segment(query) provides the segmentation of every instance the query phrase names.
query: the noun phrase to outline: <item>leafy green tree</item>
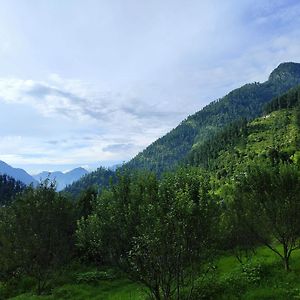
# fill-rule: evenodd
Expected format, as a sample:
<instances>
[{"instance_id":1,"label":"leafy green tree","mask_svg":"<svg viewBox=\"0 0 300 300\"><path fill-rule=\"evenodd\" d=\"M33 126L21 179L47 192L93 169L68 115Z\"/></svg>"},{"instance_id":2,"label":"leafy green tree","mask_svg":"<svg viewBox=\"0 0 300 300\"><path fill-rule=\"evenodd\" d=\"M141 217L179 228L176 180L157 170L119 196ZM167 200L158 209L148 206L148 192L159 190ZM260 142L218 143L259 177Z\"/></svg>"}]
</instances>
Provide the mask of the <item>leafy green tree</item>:
<instances>
[{"instance_id":1,"label":"leafy green tree","mask_svg":"<svg viewBox=\"0 0 300 300\"><path fill-rule=\"evenodd\" d=\"M100 263L111 263L124 269L128 264L127 255L131 248L132 237L137 234L137 227L141 220L140 210L142 209L145 202L154 200L157 195L157 187L158 183L156 177L152 174L142 174L135 175L118 174L118 184L113 185L110 189L103 190L101 194L97 199L94 211L86 220L83 217L78 223L78 227L76 232L78 249L83 251L87 257L95 260Z\"/></svg>"},{"instance_id":2,"label":"leafy green tree","mask_svg":"<svg viewBox=\"0 0 300 300\"><path fill-rule=\"evenodd\" d=\"M240 180L237 184L235 192L235 205L236 213L241 215L247 228L256 236L257 241L265 245L275 253L282 259L284 266L287 271L290 269L289 263L292 252L299 249L300 243L300 172L298 167L291 164L281 164L274 167L261 166L252 169L246 174ZM283 250L279 250L276 246L279 242Z\"/></svg>"},{"instance_id":3,"label":"leafy green tree","mask_svg":"<svg viewBox=\"0 0 300 300\"><path fill-rule=\"evenodd\" d=\"M26 186L22 182L18 181L17 181L13 178L9 176L4 174L5 175L0 175L0 206L4 206L10 204L15 196L20 193L24 190Z\"/></svg>"},{"instance_id":4,"label":"leafy green tree","mask_svg":"<svg viewBox=\"0 0 300 300\"><path fill-rule=\"evenodd\" d=\"M199 170L186 168L178 171L174 174L166 175L159 187L158 201L149 204L144 211L144 221L138 229L140 233L134 239L134 244L129 256L132 269L131 272L150 289L155 299L162 299L181 298L183 289L192 289L194 280L201 270L202 263L213 255L213 237L217 235L216 228L218 211L218 207L210 195L210 189L207 180Z\"/></svg>"},{"instance_id":5,"label":"leafy green tree","mask_svg":"<svg viewBox=\"0 0 300 300\"><path fill-rule=\"evenodd\" d=\"M78 212L79 218L84 217L82 218L86 218L92 213L93 205L95 205L96 200L97 196L97 189L93 186L91 186L85 190L81 192L80 196L79 196L76 205L77 203L77 207L76 207Z\"/></svg>"},{"instance_id":6,"label":"leafy green tree","mask_svg":"<svg viewBox=\"0 0 300 300\"><path fill-rule=\"evenodd\" d=\"M18 196L11 206L2 211L4 218L1 219L0 226L0 257L2 269L2 274L6 274L16 276L24 274L32 276L37 279L37 291L39 294L44 290L51 271L66 262L70 257L73 245L74 216L72 203L63 196L55 192L55 184L51 183L47 180L39 185L36 189L32 188L28 188L24 193Z\"/></svg>"},{"instance_id":7,"label":"leafy green tree","mask_svg":"<svg viewBox=\"0 0 300 300\"><path fill-rule=\"evenodd\" d=\"M77 231L78 245L89 253L101 255L103 259L110 258L129 274L132 279L139 281L149 288L151 295L156 299L170 299L175 296L179 299L183 288L192 288L194 277L198 273L201 263L210 256L217 222L218 209L210 194L209 184L203 175L198 169L181 169L177 173L168 175L159 183L153 174L144 174L137 176L121 176L117 184L109 190L104 191L99 198L95 213L90 216L85 220L81 220Z\"/></svg>"}]
</instances>

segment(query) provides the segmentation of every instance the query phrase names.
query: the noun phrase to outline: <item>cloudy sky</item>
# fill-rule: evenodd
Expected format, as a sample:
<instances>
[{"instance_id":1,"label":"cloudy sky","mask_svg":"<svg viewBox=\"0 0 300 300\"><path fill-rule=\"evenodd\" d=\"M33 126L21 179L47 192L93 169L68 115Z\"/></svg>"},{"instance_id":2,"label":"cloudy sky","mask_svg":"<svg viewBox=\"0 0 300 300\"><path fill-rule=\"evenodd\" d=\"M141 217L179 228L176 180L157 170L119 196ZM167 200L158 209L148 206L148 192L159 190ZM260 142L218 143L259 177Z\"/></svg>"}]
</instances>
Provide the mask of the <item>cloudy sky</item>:
<instances>
[{"instance_id":1,"label":"cloudy sky","mask_svg":"<svg viewBox=\"0 0 300 300\"><path fill-rule=\"evenodd\" d=\"M107 166L128 160L156 139L166 133L186 117L212 101L244 83L266 80L270 71L283 61L300 61L300 1L231 0L68 0L0 0L0 159L16 167L22 167L32 173L44 170L67 170L77 166L85 166L92 168L102 165Z\"/></svg>"}]
</instances>

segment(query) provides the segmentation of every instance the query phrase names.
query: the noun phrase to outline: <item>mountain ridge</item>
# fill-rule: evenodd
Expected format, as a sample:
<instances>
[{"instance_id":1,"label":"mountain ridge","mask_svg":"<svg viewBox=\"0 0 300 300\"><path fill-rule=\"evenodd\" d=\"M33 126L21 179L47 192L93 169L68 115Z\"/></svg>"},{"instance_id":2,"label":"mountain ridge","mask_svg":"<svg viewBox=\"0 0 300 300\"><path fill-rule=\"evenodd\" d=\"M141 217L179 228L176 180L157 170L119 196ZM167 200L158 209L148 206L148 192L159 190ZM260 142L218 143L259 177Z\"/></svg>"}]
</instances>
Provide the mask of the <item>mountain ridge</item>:
<instances>
[{"instance_id":1,"label":"mountain ridge","mask_svg":"<svg viewBox=\"0 0 300 300\"><path fill-rule=\"evenodd\" d=\"M163 172L172 170L180 163L181 163L192 149L206 142L210 136L214 134L223 127L241 118L245 118L250 120L260 116L266 103L288 91L290 89L300 84L300 63L286 62L278 65L270 74L267 80L262 83L255 82L246 84L238 88L233 90L223 97L212 102L194 114L189 116L168 133L151 144L133 158L122 167L128 170L134 170L139 169L151 171L160 174ZM93 172L88 175L94 180L86 180L86 182L100 183L100 179ZM72 185L67 188L72 191ZM83 185L82 188L89 187Z\"/></svg>"},{"instance_id":2,"label":"mountain ridge","mask_svg":"<svg viewBox=\"0 0 300 300\"><path fill-rule=\"evenodd\" d=\"M78 167L66 172L56 171L52 172L44 171L38 174L32 176L38 181L42 181L48 178L51 180L55 180L57 185L57 190L60 191L64 189L67 186L78 180L89 173L87 170L81 167Z\"/></svg>"}]
</instances>

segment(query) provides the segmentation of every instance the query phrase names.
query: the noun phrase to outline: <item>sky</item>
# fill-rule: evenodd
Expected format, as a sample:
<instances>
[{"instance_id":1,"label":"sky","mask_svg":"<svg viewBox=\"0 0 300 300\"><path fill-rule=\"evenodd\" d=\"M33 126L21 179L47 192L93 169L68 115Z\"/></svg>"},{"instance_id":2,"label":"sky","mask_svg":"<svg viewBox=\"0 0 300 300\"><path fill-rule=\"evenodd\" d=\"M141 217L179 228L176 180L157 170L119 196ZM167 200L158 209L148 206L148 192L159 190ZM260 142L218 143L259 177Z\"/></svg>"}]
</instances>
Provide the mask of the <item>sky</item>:
<instances>
[{"instance_id":1,"label":"sky","mask_svg":"<svg viewBox=\"0 0 300 300\"><path fill-rule=\"evenodd\" d=\"M269 74L279 63L289 61L300 62L300 1L232 0L75 0L0 0L0 159L13 166L23 168L32 174L45 170L50 171L58 170L65 171L82 165L90 170L100 166L111 166L128 160L178 124L189 115L193 114L212 101L223 96L233 89L250 82L267 80Z\"/></svg>"}]
</instances>

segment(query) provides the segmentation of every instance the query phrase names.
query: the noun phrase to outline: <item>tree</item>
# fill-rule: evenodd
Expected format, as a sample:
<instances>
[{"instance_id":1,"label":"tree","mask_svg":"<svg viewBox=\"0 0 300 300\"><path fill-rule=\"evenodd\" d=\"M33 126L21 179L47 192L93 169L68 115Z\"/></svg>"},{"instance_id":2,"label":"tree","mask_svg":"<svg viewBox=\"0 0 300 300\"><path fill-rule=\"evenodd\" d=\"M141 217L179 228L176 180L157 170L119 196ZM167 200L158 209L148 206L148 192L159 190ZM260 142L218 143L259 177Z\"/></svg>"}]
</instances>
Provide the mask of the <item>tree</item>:
<instances>
[{"instance_id":1,"label":"tree","mask_svg":"<svg viewBox=\"0 0 300 300\"><path fill-rule=\"evenodd\" d=\"M209 192L208 182L199 170L186 168L181 170L174 174L169 174L159 183L153 174L144 174L137 176L121 176L118 183L110 190L103 192L99 199L95 213L85 220L81 220L77 233L79 245L92 253L98 253L104 257L110 257L113 263L117 263L133 279L140 282L147 286L152 297L156 299L170 299L175 296L180 299L183 288L192 288L195 274L199 275L199 265L211 255L212 237L215 233L215 228L218 209Z\"/></svg>"},{"instance_id":2,"label":"tree","mask_svg":"<svg viewBox=\"0 0 300 300\"><path fill-rule=\"evenodd\" d=\"M83 191L80 194L76 204L77 204L77 208L79 216L79 218L84 217L82 218L87 218L92 212L93 206L95 203L97 196L97 191L95 187L94 186L90 186L90 187Z\"/></svg>"},{"instance_id":3,"label":"tree","mask_svg":"<svg viewBox=\"0 0 300 300\"><path fill-rule=\"evenodd\" d=\"M232 252L233 254L242 265L246 259L247 262L255 252L255 248L259 245L255 235L253 233L246 225L245 223L243 214L236 208L236 203L232 197L234 189L234 185L228 183L223 185L219 192L221 198L227 200L222 202L222 213L220 217L220 237L217 241L220 243L219 247L224 250Z\"/></svg>"},{"instance_id":4,"label":"tree","mask_svg":"<svg viewBox=\"0 0 300 300\"><path fill-rule=\"evenodd\" d=\"M4 174L5 175L0 175L0 206L2 206L9 205L12 201L15 196L20 193L24 190L26 186L22 182L18 181L17 181L13 178L9 176Z\"/></svg>"},{"instance_id":5,"label":"tree","mask_svg":"<svg viewBox=\"0 0 300 300\"><path fill-rule=\"evenodd\" d=\"M246 226L256 237L257 241L264 244L282 259L284 267L287 271L290 269L289 262L292 252L299 248L300 228L300 172L297 166L290 164L279 164L278 166L270 167L262 166L253 168L239 180L235 190L235 209L242 217ZM282 246L282 251L277 249L276 242Z\"/></svg>"},{"instance_id":6,"label":"tree","mask_svg":"<svg viewBox=\"0 0 300 300\"><path fill-rule=\"evenodd\" d=\"M11 206L6 208L3 212L4 217L0 223L0 261L5 263L6 268L1 271L15 276L24 274L32 276L37 279L37 291L39 295L45 287L51 271L65 262L70 258L73 243L72 238L75 222L73 216L73 208L71 202L60 194L56 193L54 184L46 180L35 189L31 187L27 189L24 193L18 196ZM7 262L13 262L8 265Z\"/></svg>"}]
</instances>

